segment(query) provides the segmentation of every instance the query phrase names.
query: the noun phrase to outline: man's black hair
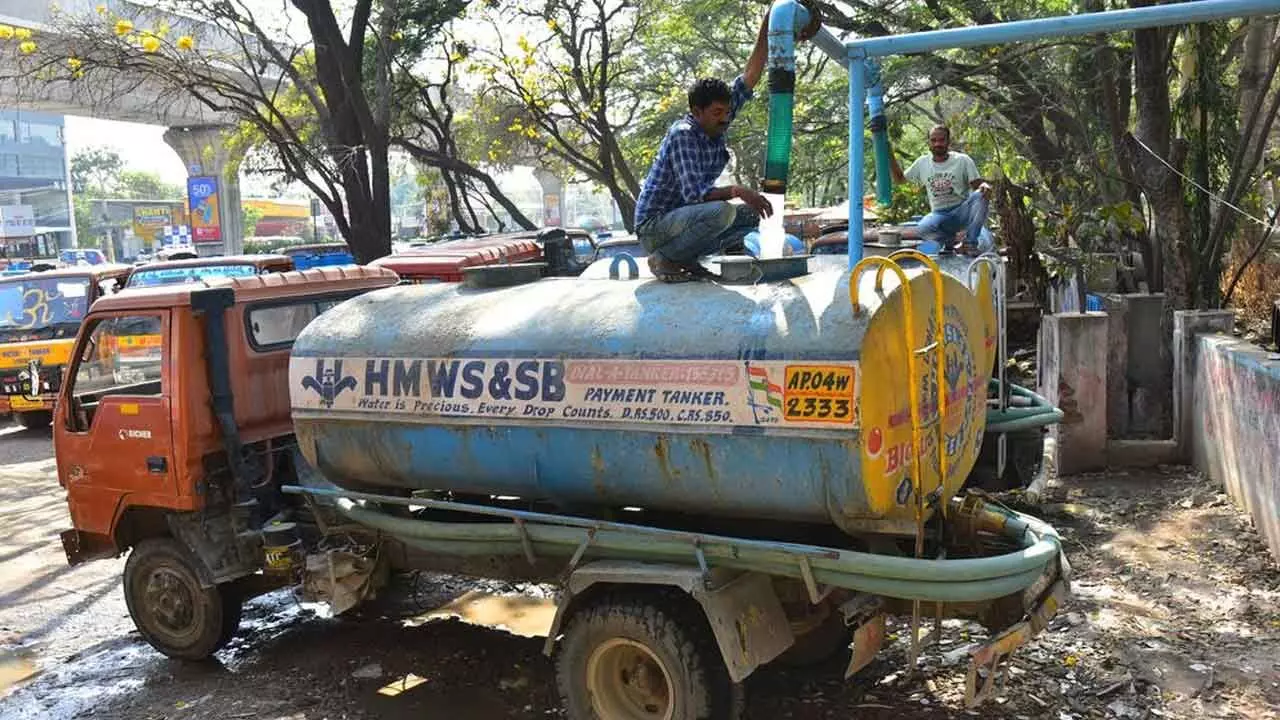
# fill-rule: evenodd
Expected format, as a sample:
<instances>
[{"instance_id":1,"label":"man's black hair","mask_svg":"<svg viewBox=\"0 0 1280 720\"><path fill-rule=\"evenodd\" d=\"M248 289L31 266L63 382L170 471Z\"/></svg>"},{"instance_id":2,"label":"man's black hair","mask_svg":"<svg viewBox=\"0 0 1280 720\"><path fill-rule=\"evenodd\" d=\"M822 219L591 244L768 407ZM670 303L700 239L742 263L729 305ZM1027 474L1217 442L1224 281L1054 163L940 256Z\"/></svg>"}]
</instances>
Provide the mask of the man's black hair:
<instances>
[{"instance_id":1,"label":"man's black hair","mask_svg":"<svg viewBox=\"0 0 1280 720\"><path fill-rule=\"evenodd\" d=\"M688 101L691 110L700 110L717 101L729 104L731 100L731 92L729 86L723 81L717 78L703 78L695 81L690 87L688 93Z\"/></svg>"}]
</instances>

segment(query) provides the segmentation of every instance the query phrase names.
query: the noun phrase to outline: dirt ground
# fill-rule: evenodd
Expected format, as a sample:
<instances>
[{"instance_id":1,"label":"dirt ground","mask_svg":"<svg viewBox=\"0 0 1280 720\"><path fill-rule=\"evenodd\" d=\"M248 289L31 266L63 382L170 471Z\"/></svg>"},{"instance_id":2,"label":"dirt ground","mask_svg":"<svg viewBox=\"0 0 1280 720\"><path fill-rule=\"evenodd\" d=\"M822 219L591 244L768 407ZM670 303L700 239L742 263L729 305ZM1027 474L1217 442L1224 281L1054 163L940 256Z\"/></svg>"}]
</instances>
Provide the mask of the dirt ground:
<instances>
[{"instance_id":1,"label":"dirt ground","mask_svg":"<svg viewBox=\"0 0 1280 720\"><path fill-rule=\"evenodd\" d=\"M0 432L0 672L0 720L63 718L329 720L364 718L539 718L560 716L551 663L540 653L553 605L546 589L434 576L407 579L380 615L336 619L281 592L250 602L239 637L213 661L194 664L167 660L149 648L131 627L120 591L121 559L67 568L56 533L69 523L53 469L48 433ZM990 704L968 712L961 703L968 646L982 636L973 626L948 622L941 646L927 653L916 672L905 671L903 640L895 640L871 666L847 682L842 679L845 656L804 670L764 668L747 681L747 716L753 720L843 718L1280 718L1280 572L1246 519L1217 488L1183 467L1072 477L1059 480L1037 511L1061 531L1074 569L1074 596L1047 631L1014 656L1000 693ZM449 617L457 613L509 628L492 629Z\"/></svg>"}]
</instances>

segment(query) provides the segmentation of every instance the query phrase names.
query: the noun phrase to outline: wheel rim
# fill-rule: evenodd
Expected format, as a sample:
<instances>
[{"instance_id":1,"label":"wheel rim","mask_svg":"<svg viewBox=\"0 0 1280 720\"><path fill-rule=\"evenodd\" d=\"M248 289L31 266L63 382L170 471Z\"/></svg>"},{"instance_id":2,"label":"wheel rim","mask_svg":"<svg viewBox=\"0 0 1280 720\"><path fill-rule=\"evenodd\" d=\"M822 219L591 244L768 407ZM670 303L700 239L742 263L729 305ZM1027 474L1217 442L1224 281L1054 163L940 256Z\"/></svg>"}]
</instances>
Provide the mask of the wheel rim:
<instances>
[{"instance_id":1,"label":"wheel rim","mask_svg":"<svg viewBox=\"0 0 1280 720\"><path fill-rule=\"evenodd\" d=\"M597 646L590 655L587 665L587 687L595 714L603 720L670 720L674 715L675 705L670 672L657 656L646 646L633 640L622 638L613 638Z\"/></svg>"},{"instance_id":2,"label":"wheel rim","mask_svg":"<svg viewBox=\"0 0 1280 720\"><path fill-rule=\"evenodd\" d=\"M147 575L143 592L143 605L149 625L155 630L178 644L186 637L196 634L199 628L197 590L191 586L189 579L182 573L168 567L157 567Z\"/></svg>"}]
</instances>

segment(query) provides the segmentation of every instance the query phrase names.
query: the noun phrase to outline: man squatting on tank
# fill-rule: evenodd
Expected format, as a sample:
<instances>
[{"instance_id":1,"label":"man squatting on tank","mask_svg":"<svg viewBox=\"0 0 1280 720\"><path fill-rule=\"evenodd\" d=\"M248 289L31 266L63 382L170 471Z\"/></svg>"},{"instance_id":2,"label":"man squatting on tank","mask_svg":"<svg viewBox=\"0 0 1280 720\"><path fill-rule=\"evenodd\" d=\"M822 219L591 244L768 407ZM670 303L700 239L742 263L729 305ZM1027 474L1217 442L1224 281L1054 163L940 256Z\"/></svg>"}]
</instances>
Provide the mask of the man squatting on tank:
<instances>
[{"instance_id":1,"label":"man squatting on tank","mask_svg":"<svg viewBox=\"0 0 1280 720\"><path fill-rule=\"evenodd\" d=\"M964 248L984 252L993 249L992 235L984 228L988 215L991 186L983 180L973 160L966 154L950 150L951 134L947 125L936 125L930 131L928 138L930 152L918 157L904 174L895 155L890 152L892 174L895 183L913 182L925 188L931 210L917 225L921 243L920 250L927 253L951 250L952 241L958 232L965 231ZM884 115L872 119L872 131L884 129Z\"/></svg>"},{"instance_id":2,"label":"man squatting on tank","mask_svg":"<svg viewBox=\"0 0 1280 720\"><path fill-rule=\"evenodd\" d=\"M725 132L743 104L753 96L753 90L762 76L767 55L768 17L767 11L744 71L730 86L715 77L696 80L688 90L689 113L672 125L663 140L637 200L635 215L636 234L648 254L648 264L655 277L665 282L683 282L711 274L697 262L700 257L714 253L744 252L743 238L774 211L767 199L752 189L734 185L718 187L714 185L729 161ZM807 40L818 32L818 14L810 8L811 22L798 33L798 40ZM728 202L739 198L743 204Z\"/></svg>"}]
</instances>

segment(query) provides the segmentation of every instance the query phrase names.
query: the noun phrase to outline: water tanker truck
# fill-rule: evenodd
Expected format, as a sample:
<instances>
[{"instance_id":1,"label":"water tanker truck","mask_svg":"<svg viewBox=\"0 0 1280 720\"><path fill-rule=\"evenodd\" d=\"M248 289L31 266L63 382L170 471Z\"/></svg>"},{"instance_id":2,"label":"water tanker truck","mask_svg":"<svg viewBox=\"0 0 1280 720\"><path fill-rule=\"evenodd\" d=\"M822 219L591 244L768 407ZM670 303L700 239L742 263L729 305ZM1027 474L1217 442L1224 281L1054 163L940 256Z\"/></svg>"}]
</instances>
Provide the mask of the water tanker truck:
<instances>
[{"instance_id":1,"label":"water tanker truck","mask_svg":"<svg viewBox=\"0 0 1280 720\"><path fill-rule=\"evenodd\" d=\"M541 278L537 268L472 268L464 284L400 286L363 294L320 316L301 332L291 350L289 382L296 441L308 472L291 491L324 502L333 522L355 523L401 545L413 566L560 581L562 593L549 648L557 641L561 689L572 717L629 718L628 703L679 709L693 695L732 705L734 689L751 671L797 645L854 644L851 672L868 663L882 639L886 615L903 614L913 625L957 615L986 622L998 637L980 653L971 677L971 697L980 697L980 669L1042 628L1066 592L1066 563L1053 530L1035 519L993 507L960 491L974 465L988 424L991 373L999 343L995 261L947 258L951 272L909 250L892 258L870 258L853 274L838 268L795 274L780 281L672 286L650 281ZM1025 390L1013 390L1032 401L1021 417L996 422L1051 423L1059 416Z\"/></svg>"},{"instance_id":2,"label":"water tanker truck","mask_svg":"<svg viewBox=\"0 0 1280 720\"><path fill-rule=\"evenodd\" d=\"M998 257L932 257L904 248L862 258L860 217L850 217L850 266L824 267L806 257L725 259L722 283L671 285L635 278L634 260L619 255L614 279L551 278L537 263L467 267L464 283L406 284L385 268L322 268L119 293L94 304L80 331L53 417L59 476L75 527L61 536L70 563L128 553L123 592L138 630L158 651L184 660L208 657L233 638L245 598L282 586L342 613L377 596L393 570L432 570L551 583L558 587L556 615L546 641L569 718L735 718L742 708L743 681L764 663L821 658L848 648L848 675L866 667L886 640L889 617L906 624L909 667L948 617L976 621L991 633L972 653L966 700L977 704L992 690L1001 660L1046 626L1067 595L1069 568L1055 530L1033 517L1007 510L966 489L985 445L1056 422L1062 414L1031 391L1004 382L1003 263ZM143 323L160 342L142 366L120 374L121 341ZM779 21L804 25L803 8L794 8ZM822 30L814 41L843 48Z\"/></svg>"}]
</instances>

